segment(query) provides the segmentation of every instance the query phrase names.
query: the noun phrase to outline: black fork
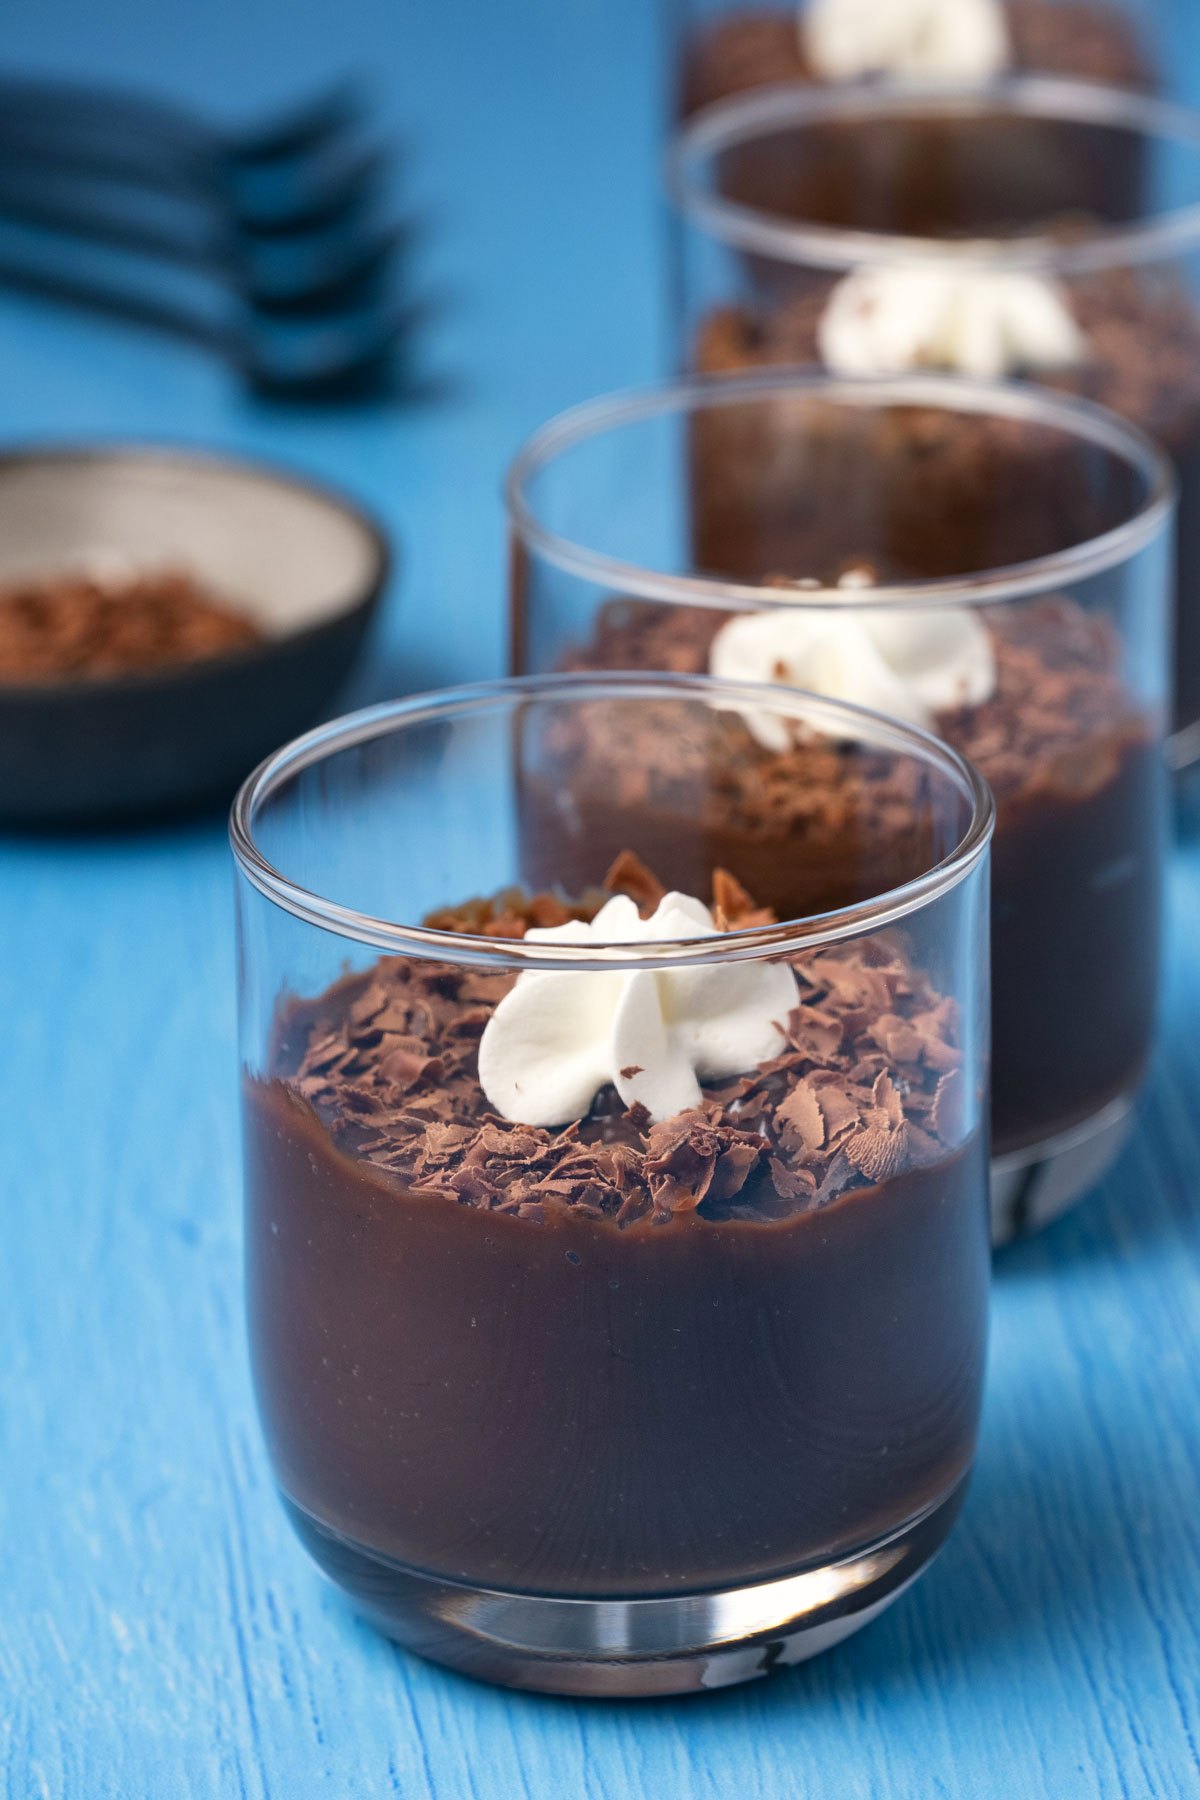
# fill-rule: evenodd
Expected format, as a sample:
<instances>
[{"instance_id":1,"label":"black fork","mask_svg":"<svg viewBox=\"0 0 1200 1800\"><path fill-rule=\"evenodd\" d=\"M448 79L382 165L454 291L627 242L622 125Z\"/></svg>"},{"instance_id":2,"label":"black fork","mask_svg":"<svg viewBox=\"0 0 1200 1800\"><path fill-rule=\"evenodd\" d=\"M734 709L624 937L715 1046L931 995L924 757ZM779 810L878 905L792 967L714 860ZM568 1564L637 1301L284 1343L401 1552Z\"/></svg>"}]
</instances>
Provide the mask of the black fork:
<instances>
[{"instance_id":1,"label":"black fork","mask_svg":"<svg viewBox=\"0 0 1200 1800\"><path fill-rule=\"evenodd\" d=\"M383 219L378 205L387 162L381 148L361 142L357 91L344 83L261 125L225 132L187 109L144 94L9 76L0 79L0 243L0 283L183 337L226 355L257 390L312 399L387 385L395 373L395 349L415 318L415 309L397 306L388 281L408 234Z\"/></svg>"}]
</instances>

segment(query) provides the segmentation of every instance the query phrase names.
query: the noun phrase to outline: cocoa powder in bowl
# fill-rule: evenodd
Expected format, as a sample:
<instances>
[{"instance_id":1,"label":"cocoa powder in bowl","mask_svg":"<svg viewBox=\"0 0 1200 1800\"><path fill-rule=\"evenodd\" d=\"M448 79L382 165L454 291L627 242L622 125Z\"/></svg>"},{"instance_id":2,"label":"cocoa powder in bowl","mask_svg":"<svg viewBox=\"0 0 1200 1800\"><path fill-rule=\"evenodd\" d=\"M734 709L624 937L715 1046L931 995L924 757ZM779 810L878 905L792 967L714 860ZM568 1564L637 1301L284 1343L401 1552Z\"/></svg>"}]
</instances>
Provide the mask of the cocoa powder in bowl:
<instances>
[{"instance_id":1,"label":"cocoa powder in bowl","mask_svg":"<svg viewBox=\"0 0 1200 1800\"><path fill-rule=\"evenodd\" d=\"M264 634L248 617L208 592L183 570L166 569L108 575L86 570L49 574L0 587L0 682L11 683L111 678L216 657L260 643Z\"/></svg>"}]
</instances>

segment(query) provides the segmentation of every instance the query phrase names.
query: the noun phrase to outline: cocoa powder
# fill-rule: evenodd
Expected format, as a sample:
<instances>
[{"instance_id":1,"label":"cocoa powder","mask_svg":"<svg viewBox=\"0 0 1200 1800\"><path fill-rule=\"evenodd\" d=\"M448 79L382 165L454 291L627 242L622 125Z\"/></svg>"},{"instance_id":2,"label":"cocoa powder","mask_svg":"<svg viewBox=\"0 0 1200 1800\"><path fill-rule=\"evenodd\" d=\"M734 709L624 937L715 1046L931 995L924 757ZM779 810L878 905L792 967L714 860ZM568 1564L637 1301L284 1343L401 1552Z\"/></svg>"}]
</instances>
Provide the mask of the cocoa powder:
<instances>
[{"instance_id":1,"label":"cocoa powder","mask_svg":"<svg viewBox=\"0 0 1200 1800\"><path fill-rule=\"evenodd\" d=\"M28 580L0 589L0 681L15 683L110 678L214 657L259 643L264 635L250 619L205 591L186 573L170 569L108 578L92 573L69 573Z\"/></svg>"}]
</instances>

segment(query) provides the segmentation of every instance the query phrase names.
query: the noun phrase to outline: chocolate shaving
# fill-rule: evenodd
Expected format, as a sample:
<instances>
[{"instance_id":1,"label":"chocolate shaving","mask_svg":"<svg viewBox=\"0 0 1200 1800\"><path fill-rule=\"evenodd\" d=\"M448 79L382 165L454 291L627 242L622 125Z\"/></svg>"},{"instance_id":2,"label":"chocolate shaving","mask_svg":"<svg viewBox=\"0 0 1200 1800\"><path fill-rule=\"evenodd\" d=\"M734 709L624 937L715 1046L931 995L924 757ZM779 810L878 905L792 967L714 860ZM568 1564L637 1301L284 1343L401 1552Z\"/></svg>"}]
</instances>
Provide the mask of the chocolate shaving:
<instances>
[{"instance_id":1,"label":"chocolate shaving","mask_svg":"<svg viewBox=\"0 0 1200 1800\"><path fill-rule=\"evenodd\" d=\"M807 1167L790 1165L777 1156L771 1156L769 1163L772 1182L780 1198L803 1207L813 1200L817 1191L817 1180L814 1172Z\"/></svg>"},{"instance_id":2,"label":"chocolate shaving","mask_svg":"<svg viewBox=\"0 0 1200 1800\"><path fill-rule=\"evenodd\" d=\"M634 852L625 849L614 861L604 878L603 887L612 894L622 894L634 900L644 917L653 914L668 891Z\"/></svg>"},{"instance_id":3,"label":"chocolate shaving","mask_svg":"<svg viewBox=\"0 0 1200 1800\"><path fill-rule=\"evenodd\" d=\"M592 919L606 896L586 895L580 902L569 905L557 895L545 892L530 896L518 889L506 889L491 897L478 897L458 905L437 910L428 916L425 923L432 928L444 931L502 939L521 940L529 929L558 927L574 919ZM494 991L495 976L476 974L478 997L482 999L498 998Z\"/></svg>"},{"instance_id":4,"label":"chocolate shaving","mask_svg":"<svg viewBox=\"0 0 1200 1800\"><path fill-rule=\"evenodd\" d=\"M758 907L739 881L726 870L719 868L713 872L713 912L718 929L725 931L751 930L774 922L774 915L771 909Z\"/></svg>"},{"instance_id":5,"label":"chocolate shaving","mask_svg":"<svg viewBox=\"0 0 1200 1800\"><path fill-rule=\"evenodd\" d=\"M809 1081L801 1080L775 1110L776 1124L785 1147L809 1157L823 1149L827 1140L826 1119L817 1094Z\"/></svg>"},{"instance_id":6,"label":"chocolate shaving","mask_svg":"<svg viewBox=\"0 0 1200 1800\"><path fill-rule=\"evenodd\" d=\"M847 1137L844 1148L849 1161L873 1182L884 1181L907 1164L908 1128L899 1093L887 1072L879 1072L872 1087L872 1101L861 1126Z\"/></svg>"}]
</instances>

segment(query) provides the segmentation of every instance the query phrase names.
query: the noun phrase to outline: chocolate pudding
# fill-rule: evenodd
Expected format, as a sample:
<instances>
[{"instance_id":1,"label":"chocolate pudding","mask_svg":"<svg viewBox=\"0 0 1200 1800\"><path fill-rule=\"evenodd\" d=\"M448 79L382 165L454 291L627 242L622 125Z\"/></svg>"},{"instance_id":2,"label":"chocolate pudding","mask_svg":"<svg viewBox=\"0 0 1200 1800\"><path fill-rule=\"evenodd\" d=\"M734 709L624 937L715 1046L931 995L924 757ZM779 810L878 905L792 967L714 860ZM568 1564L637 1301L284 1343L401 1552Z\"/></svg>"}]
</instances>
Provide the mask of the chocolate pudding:
<instances>
[{"instance_id":1,"label":"chocolate pudding","mask_svg":"<svg viewBox=\"0 0 1200 1800\"><path fill-rule=\"evenodd\" d=\"M1005 8L1014 72L1066 77L1117 87L1148 88L1154 84L1150 64L1130 19L1105 0L1007 0ZM789 5L771 10L752 7L735 11L698 30L686 51L680 95L680 112L685 117L714 102L758 87L790 82L814 83L820 79L806 58L798 26L799 8Z\"/></svg>"},{"instance_id":2,"label":"chocolate pudding","mask_svg":"<svg viewBox=\"0 0 1200 1800\"><path fill-rule=\"evenodd\" d=\"M1178 539L1174 715L1180 728L1200 719L1200 314L1180 283L1165 274L1121 269L1074 277L1064 292L1088 347L1087 360L1078 367L1026 372L1037 383L1102 405L1140 426L1172 455L1180 480ZM906 543L902 526L891 526L891 575L955 573L971 568L1008 565L1107 527L1102 512L1093 526L1086 509L1095 504L1065 467L1048 463L1044 433L1021 459L1018 423L994 419L971 426L962 416L940 426L931 414L907 426L898 408L891 426L892 452L905 458L905 474L921 481L911 500L912 536ZM770 479L782 495L789 472L786 435L768 438L759 426L737 430L715 416L701 421L706 438L695 446L697 495L695 508L704 567L732 576L754 564L756 570L821 567L781 548L735 541L723 512L750 517L749 490L755 480ZM818 327L834 286L834 278L814 276L801 291L763 307L733 306L712 313L702 326L695 347L696 367L713 375L792 364L819 364ZM1011 542L979 538L981 460L988 457L992 479L1005 478L1013 496L1012 506L987 508ZM869 503L860 480L842 488L840 506ZM831 488L836 476L807 459L804 479ZM796 532L797 503L794 494L780 514ZM964 532L973 538L976 561L964 561ZM927 523L931 506L936 507L937 531ZM748 499L729 499L734 484Z\"/></svg>"},{"instance_id":3,"label":"chocolate pudding","mask_svg":"<svg viewBox=\"0 0 1200 1800\"><path fill-rule=\"evenodd\" d=\"M1165 826L1160 722L1142 708L1120 678L1119 645L1109 625L1066 598L1042 598L983 610L995 657L996 690L984 704L938 713L937 733L976 765L992 786L998 811L993 853L993 1148L997 1155L1017 1152L1081 1123L1138 1087L1149 1055L1156 1007ZM801 916L854 904L873 889L907 880L946 852L923 822L919 776L884 758L829 741L773 755L736 718L721 714L727 740L718 760L730 777L705 800L699 835L714 856L745 871L780 916ZM686 730L661 719L655 736L668 751L609 732L593 708L586 728L566 725L554 748L565 800L547 791L538 805L537 836L550 856L605 855L618 843L623 810L635 799L664 878L681 885L691 876L696 833L676 863L681 842L668 823L689 779ZM604 607L591 643L571 658L570 667L707 672L712 641L728 614L625 600ZM875 847L860 864L857 843Z\"/></svg>"},{"instance_id":4,"label":"chocolate pudding","mask_svg":"<svg viewBox=\"0 0 1200 1800\"><path fill-rule=\"evenodd\" d=\"M797 998L774 1057L740 1077L705 1086L699 1106L657 1123L604 1087L580 1123L551 1130L513 1123L493 1111L479 1083L479 1041L515 975L394 956L314 996L281 1001L268 1066L245 1085L250 1327L256 1385L276 1473L297 1527L317 1559L388 1622L390 1565L499 1590L566 1596L649 1596L735 1587L829 1562L939 1508L937 1534L947 1529L974 1450L983 1369L987 1271L986 1150L964 1076L956 1007L911 962L899 933L796 954ZM594 911L595 904L507 895L444 915L440 925L503 938ZM761 918L737 883L718 873L713 884L717 923L736 930ZM609 881L650 909L661 889L627 857Z\"/></svg>"}]
</instances>

